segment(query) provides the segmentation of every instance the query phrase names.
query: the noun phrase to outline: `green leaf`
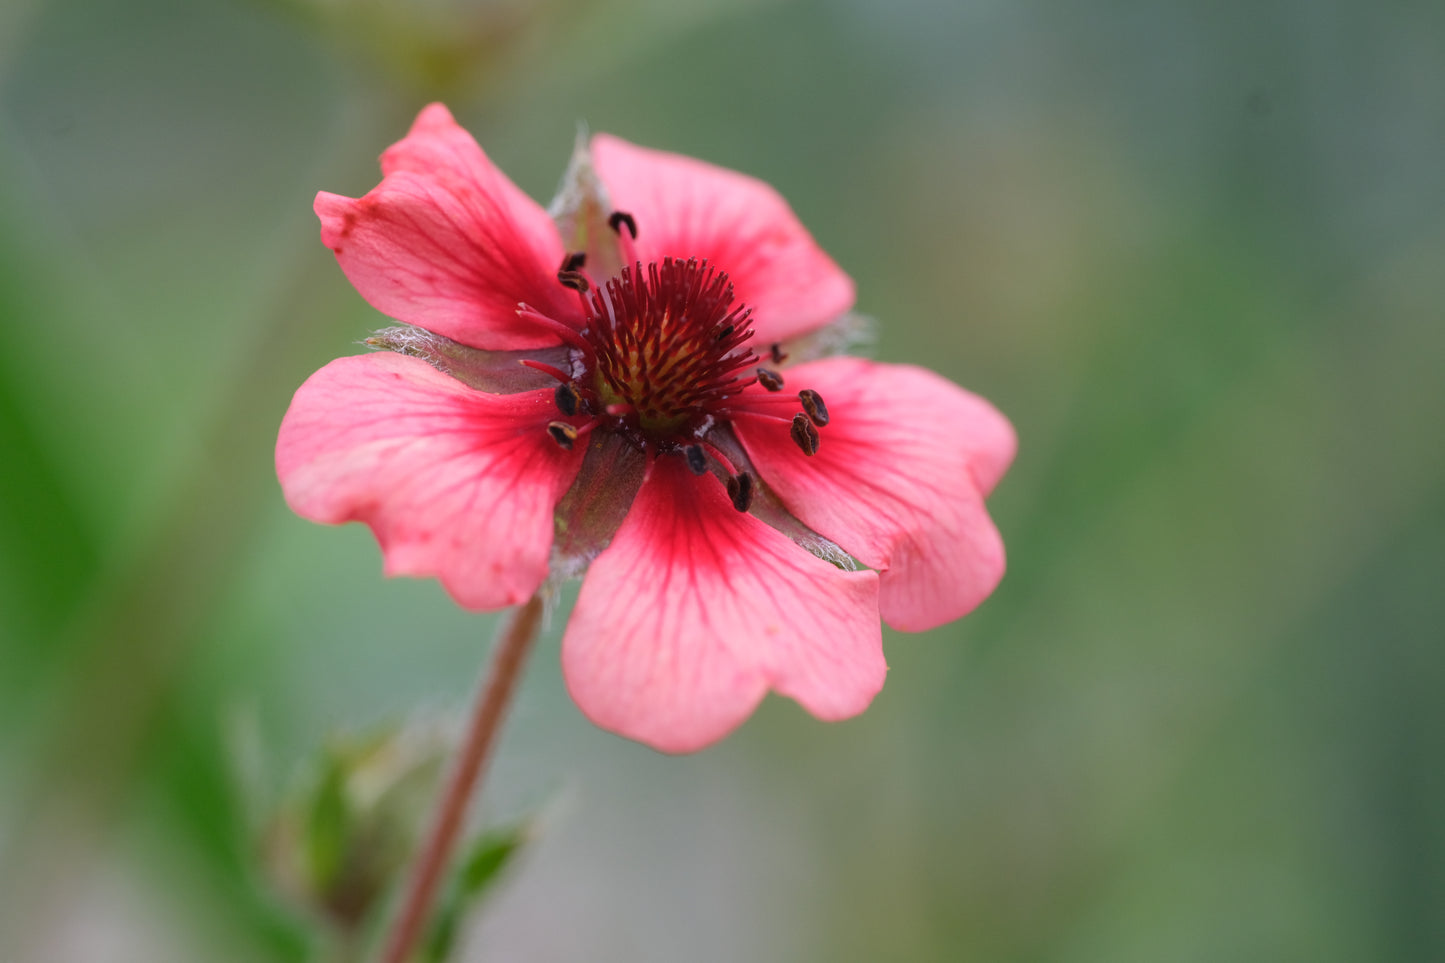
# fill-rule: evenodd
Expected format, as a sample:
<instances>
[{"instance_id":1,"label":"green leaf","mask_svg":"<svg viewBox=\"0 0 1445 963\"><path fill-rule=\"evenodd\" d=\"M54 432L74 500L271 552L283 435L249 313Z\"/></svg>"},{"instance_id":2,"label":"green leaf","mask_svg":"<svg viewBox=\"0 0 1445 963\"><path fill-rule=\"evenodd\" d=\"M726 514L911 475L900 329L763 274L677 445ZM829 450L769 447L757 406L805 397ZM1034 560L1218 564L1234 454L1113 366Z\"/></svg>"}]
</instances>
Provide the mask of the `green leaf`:
<instances>
[{"instance_id":1,"label":"green leaf","mask_svg":"<svg viewBox=\"0 0 1445 963\"><path fill-rule=\"evenodd\" d=\"M474 910L497 881L516 853L530 836L532 827L529 821L508 828L491 830L481 834L468 845L464 857L452 878L420 955L420 963L445 963L454 946L458 926L466 914Z\"/></svg>"},{"instance_id":2,"label":"green leaf","mask_svg":"<svg viewBox=\"0 0 1445 963\"><path fill-rule=\"evenodd\" d=\"M473 898L481 894L495 879L521 845L526 827L522 826L505 831L495 831L484 834L474 842L461 870L459 884L460 894L467 898Z\"/></svg>"},{"instance_id":3,"label":"green leaf","mask_svg":"<svg viewBox=\"0 0 1445 963\"><path fill-rule=\"evenodd\" d=\"M346 798L345 767L338 758L332 756L328 759L307 811L304 840L307 865L312 885L317 892L325 892L338 877L345 857L349 818L349 806Z\"/></svg>"}]
</instances>

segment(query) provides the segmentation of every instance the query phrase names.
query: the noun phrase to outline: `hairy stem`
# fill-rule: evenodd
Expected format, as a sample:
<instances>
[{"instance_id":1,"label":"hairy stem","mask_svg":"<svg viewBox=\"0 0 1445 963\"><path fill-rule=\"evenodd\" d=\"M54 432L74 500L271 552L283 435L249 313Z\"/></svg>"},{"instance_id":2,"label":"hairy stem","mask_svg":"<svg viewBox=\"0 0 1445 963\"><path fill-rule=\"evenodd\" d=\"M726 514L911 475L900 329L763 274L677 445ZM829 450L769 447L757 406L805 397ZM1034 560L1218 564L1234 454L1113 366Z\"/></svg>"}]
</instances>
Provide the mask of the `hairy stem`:
<instances>
[{"instance_id":1,"label":"hairy stem","mask_svg":"<svg viewBox=\"0 0 1445 963\"><path fill-rule=\"evenodd\" d=\"M387 936L382 960L386 963L408 963L429 916L438 884L451 860L470 803L475 794L527 656L540 625L543 607L540 597L536 595L513 613L499 635L489 668L484 675L467 729L435 812L431 828L415 860L400 907Z\"/></svg>"}]
</instances>

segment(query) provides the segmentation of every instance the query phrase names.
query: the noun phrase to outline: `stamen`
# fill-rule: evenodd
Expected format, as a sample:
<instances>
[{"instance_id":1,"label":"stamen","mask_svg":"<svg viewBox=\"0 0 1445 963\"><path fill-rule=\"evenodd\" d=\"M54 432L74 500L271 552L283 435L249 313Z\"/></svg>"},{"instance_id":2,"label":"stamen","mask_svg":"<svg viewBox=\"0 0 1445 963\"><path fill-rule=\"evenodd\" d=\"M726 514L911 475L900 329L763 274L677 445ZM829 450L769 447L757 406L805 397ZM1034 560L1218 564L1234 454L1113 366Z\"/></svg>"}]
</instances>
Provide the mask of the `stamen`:
<instances>
[{"instance_id":1,"label":"stamen","mask_svg":"<svg viewBox=\"0 0 1445 963\"><path fill-rule=\"evenodd\" d=\"M806 415L800 412L794 416L790 433L792 439L805 454L811 456L817 452L820 444L820 437L816 428Z\"/></svg>"},{"instance_id":2,"label":"stamen","mask_svg":"<svg viewBox=\"0 0 1445 963\"><path fill-rule=\"evenodd\" d=\"M829 416L827 408L821 396L814 389L806 389L798 393L805 412L812 423L819 427L826 426L829 422Z\"/></svg>"},{"instance_id":3,"label":"stamen","mask_svg":"<svg viewBox=\"0 0 1445 963\"><path fill-rule=\"evenodd\" d=\"M554 399L559 410L566 416L573 416L577 413L581 400L581 395L571 383L564 383L555 388Z\"/></svg>"},{"instance_id":4,"label":"stamen","mask_svg":"<svg viewBox=\"0 0 1445 963\"><path fill-rule=\"evenodd\" d=\"M764 367L758 367L756 371L758 383L762 385L768 392L776 392L781 390L784 385L784 379L780 374Z\"/></svg>"},{"instance_id":5,"label":"stamen","mask_svg":"<svg viewBox=\"0 0 1445 963\"><path fill-rule=\"evenodd\" d=\"M736 469L731 459L717 447L711 443L705 440L700 440L699 443L710 456L721 465L730 473L736 473Z\"/></svg>"},{"instance_id":6,"label":"stamen","mask_svg":"<svg viewBox=\"0 0 1445 963\"><path fill-rule=\"evenodd\" d=\"M707 473L707 459L706 454L700 445L690 445L684 450L688 466L694 475L701 476Z\"/></svg>"},{"instance_id":7,"label":"stamen","mask_svg":"<svg viewBox=\"0 0 1445 963\"><path fill-rule=\"evenodd\" d=\"M734 325L730 324L727 324L717 332L715 337L718 342L726 340L735 330Z\"/></svg>"},{"instance_id":8,"label":"stamen","mask_svg":"<svg viewBox=\"0 0 1445 963\"><path fill-rule=\"evenodd\" d=\"M548 432L557 445L565 450L572 450L578 435L578 430L567 422L553 421L547 427Z\"/></svg>"},{"instance_id":9,"label":"stamen","mask_svg":"<svg viewBox=\"0 0 1445 963\"><path fill-rule=\"evenodd\" d=\"M727 490L729 496L735 509L740 512L747 512L753 500L754 490L753 478L750 473L744 471L728 479Z\"/></svg>"},{"instance_id":10,"label":"stamen","mask_svg":"<svg viewBox=\"0 0 1445 963\"><path fill-rule=\"evenodd\" d=\"M615 210L608 218L609 227L616 233L621 234L621 226L625 225L632 239L636 239L638 235L636 221L630 213Z\"/></svg>"},{"instance_id":11,"label":"stamen","mask_svg":"<svg viewBox=\"0 0 1445 963\"><path fill-rule=\"evenodd\" d=\"M570 381L570 376L559 369L551 365L531 359L522 359L519 363L522 365L541 372L563 383Z\"/></svg>"},{"instance_id":12,"label":"stamen","mask_svg":"<svg viewBox=\"0 0 1445 963\"><path fill-rule=\"evenodd\" d=\"M740 399L740 404L724 406L714 409L714 413L725 418L750 418L787 424L791 423L791 417L774 414L760 405L772 403L774 399L745 399ZM785 403L785 400L780 398L775 401Z\"/></svg>"},{"instance_id":13,"label":"stamen","mask_svg":"<svg viewBox=\"0 0 1445 963\"><path fill-rule=\"evenodd\" d=\"M558 272L557 279L564 286L584 294L589 290L590 284L585 275L579 271L565 269Z\"/></svg>"},{"instance_id":14,"label":"stamen","mask_svg":"<svg viewBox=\"0 0 1445 963\"><path fill-rule=\"evenodd\" d=\"M586 257L585 252L573 252L565 255L559 270L561 272L577 272L585 265Z\"/></svg>"},{"instance_id":15,"label":"stamen","mask_svg":"<svg viewBox=\"0 0 1445 963\"><path fill-rule=\"evenodd\" d=\"M775 365L780 365L787 359L788 355L782 351L781 343L773 342L769 348L770 358Z\"/></svg>"},{"instance_id":16,"label":"stamen","mask_svg":"<svg viewBox=\"0 0 1445 963\"><path fill-rule=\"evenodd\" d=\"M579 348L590 361L594 354L594 347L580 332L569 326L537 311L524 303L520 303L517 309L518 317L538 325L552 332L572 346Z\"/></svg>"}]
</instances>

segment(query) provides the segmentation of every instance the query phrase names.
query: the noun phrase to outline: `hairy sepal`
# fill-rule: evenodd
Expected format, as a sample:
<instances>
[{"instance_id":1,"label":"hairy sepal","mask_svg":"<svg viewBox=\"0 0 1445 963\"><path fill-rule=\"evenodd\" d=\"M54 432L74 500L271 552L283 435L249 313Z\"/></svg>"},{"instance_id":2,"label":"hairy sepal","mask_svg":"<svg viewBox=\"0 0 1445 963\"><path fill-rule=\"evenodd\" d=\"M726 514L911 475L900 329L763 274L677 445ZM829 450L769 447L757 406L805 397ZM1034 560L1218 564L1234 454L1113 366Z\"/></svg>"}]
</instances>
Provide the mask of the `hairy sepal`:
<instances>
[{"instance_id":1,"label":"hairy sepal","mask_svg":"<svg viewBox=\"0 0 1445 963\"><path fill-rule=\"evenodd\" d=\"M418 327L401 325L383 329L364 340L364 344L373 349L390 351L420 359L472 388L497 394L511 394L551 387L557 382L550 376L522 363L527 360L539 361L565 371L571 364L570 349L563 347L531 349L520 351L491 351L471 347Z\"/></svg>"}]
</instances>

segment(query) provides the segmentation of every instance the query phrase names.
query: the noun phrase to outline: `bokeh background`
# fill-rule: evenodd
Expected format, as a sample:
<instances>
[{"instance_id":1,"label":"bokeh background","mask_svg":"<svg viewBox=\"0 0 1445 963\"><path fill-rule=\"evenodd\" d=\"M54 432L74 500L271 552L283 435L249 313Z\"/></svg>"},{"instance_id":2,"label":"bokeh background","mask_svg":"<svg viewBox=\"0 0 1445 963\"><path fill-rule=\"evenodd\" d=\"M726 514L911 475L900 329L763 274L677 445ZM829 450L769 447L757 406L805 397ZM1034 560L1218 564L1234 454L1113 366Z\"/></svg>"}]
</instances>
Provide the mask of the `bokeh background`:
<instances>
[{"instance_id":1,"label":"bokeh background","mask_svg":"<svg viewBox=\"0 0 1445 963\"><path fill-rule=\"evenodd\" d=\"M483 826L532 817L533 836L465 928L459 960L739 961L1429 961L1445 956L1445 5L1397 0L1088 0L695 0L430 0L6 0L0 7L0 918L0 959L30 963L219 963L313 959L305 921L261 881L254 828L324 745L352 732L460 712L486 655L495 619L461 612L430 582L386 581L366 530L314 527L287 512L271 471L275 427L300 380L386 322L353 292L318 239L310 199L319 188L358 196L378 180L375 158L428 99L443 97L515 181L544 202L555 188L579 123L751 172L776 185L859 285L861 309L881 320L876 357L924 362L992 399L1018 426L1021 455L990 504L1009 546L1011 571L994 597L968 619L922 636L886 635L891 680L868 714L829 726L774 698L729 741L695 756L669 759L591 728L567 699L556 662L563 603L530 668L478 815Z\"/></svg>"}]
</instances>

